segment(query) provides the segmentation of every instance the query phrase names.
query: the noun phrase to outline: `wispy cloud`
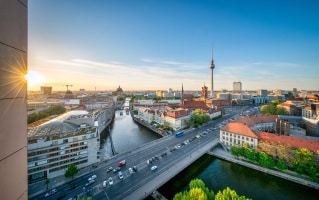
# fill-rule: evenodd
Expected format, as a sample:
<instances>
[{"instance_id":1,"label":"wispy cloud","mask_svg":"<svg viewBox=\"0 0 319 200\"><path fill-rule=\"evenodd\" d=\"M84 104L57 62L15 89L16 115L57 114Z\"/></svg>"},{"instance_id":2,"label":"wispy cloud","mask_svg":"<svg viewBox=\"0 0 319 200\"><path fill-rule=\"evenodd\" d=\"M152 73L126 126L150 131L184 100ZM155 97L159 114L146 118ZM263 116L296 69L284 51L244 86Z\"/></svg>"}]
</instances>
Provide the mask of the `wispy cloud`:
<instances>
[{"instance_id":1,"label":"wispy cloud","mask_svg":"<svg viewBox=\"0 0 319 200\"><path fill-rule=\"evenodd\" d=\"M211 72L208 66L210 63L190 63L160 58L146 58L140 59L141 63L137 64L126 63L115 61L98 61L91 59L82 59L76 58L74 59L57 59L47 60L48 67L43 68L43 72L49 74L51 81L67 82L71 82L76 85L83 85L84 89L88 85L99 85L102 87L114 88L120 85L124 88L133 89L141 88L154 89L158 89L179 87L183 82L185 88L192 89L200 89L205 83L209 87ZM214 71L214 88L218 90L225 88L231 89L233 81L242 81L243 88L248 87L266 88L269 86L262 86L267 82L277 82L284 79L286 75L284 72L288 68L292 69L298 67L298 64L283 62L253 62L249 63L242 63L231 65L217 65ZM269 70L268 65L276 65L279 70Z\"/></svg>"}]
</instances>

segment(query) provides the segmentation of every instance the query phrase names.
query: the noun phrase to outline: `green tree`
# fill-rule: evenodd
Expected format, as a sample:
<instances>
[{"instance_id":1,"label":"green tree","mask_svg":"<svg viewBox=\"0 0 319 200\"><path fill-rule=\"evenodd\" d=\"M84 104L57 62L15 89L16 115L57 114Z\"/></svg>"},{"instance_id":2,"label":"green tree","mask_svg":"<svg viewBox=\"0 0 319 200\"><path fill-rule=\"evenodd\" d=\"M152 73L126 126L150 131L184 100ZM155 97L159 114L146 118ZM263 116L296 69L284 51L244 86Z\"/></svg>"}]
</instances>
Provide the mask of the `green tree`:
<instances>
[{"instance_id":1,"label":"green tree","mask_svg":"<svg viewBox=\"0 0 319 200\"><path fill-rule=\"evenodd\" d=\"M72 177L72 181L74 176L74 175L78 173L78 169L76 165L73 163L72 164L71 163L65 173L65 177Z\"/></svg>"},{"instance_id":2,"label":"green tree","mask_svg":"<svg viewBox=\"0 0 319 200\"><path fill-rule=\"evenodd\" d=\"M199 109L195 109L193 115L191 117L190 121L190 125L191 125L195 127L197 127L203 124L208 122L210 119L209 115L208 115Z\"/></svg>"},{"instance_id":3,"label":"green tree","mask_svg":"<svg viewBox=\"0 0 319 200\"><path fill-rule=\"evenodd\" d=\"M190 199L203 200L208 200L207 194L200 188L194 187L196 188L191 188L189 192L189 197Z\"/></svg>"},{"instance_id":4,"label":"green tree","mask_svg":"<svg viewBox=\"0 0 319 200\"><path fill-rule=\"evenodd\" d=\"M275 164L275 163L272 157L266 153L265 152L261 152L259 153L258 154L258 161L261 166L269 168L274 168Z\"/></svg>"},{"instance_id":5,"label":"green tree","mask_svg":"<svg viewBox=\"0 0 319 200\"><path fill-rule=\"evenodd\" d=\"M277 168L281 170L285 170L288 169L287 165L285 161L281 159L280 159L278 160L277 161L277 165L276 163Z\"/></svg>"},{"instance_id":6,"label":"green tree","mask_svg":"<svg viewBox=\"0 0 319 200\"><path fill-rule=\"evenodd\" d=\"M243 143L243 150L242 155L246 158L252 161L257 161L257 154L252 148L251 149L247 143Z\"/></svg>"},{"instance_id":7,"label":"green tree","mask_svg":"<svg viewBox=\"0 0 319 200\"><path fill-rule=\"evenodd\" d=\"M276 106L278 105L280 101L279 100L275 100L270 103L272 104L266 105L261 106L260 111L262 114L277 115L288 115L288 113L284 108Z\"/></svg>"},{"instance_id":8,"label":"green tree","mask_svg":"<svg viewBox=\"0 0 319 200\"><path fill-rule=\"evenodd\" d=\"M239 196L236 192L236 191L231 189L228 187L222 191L220 191L216 194L215 199L216 200L249 200L249 198L247 198L244 196Z\"/></svg>"},{"instance_id":9,"label":"green tree","mask_svg":"<svg viewBox=\"0 0 319 200\"><path fill-rule=\"evenodd\" d=\"M28 124L32 123L36 121L40 120L49 116L61 114L65 112L67 110L62 106L58 105L56 106L52 106L45 110L39 112L35 112L29 115L27 120Z\"/></svg>"},{"instance_id":10,"label":"green tree","mask_svg":"<svg viewBox=\"0 0 319 200\"><path fill-rule=\"evenodd\" d=\"M272 99L271 104L275 106L279 105L282 101L280 100L273 100Z\"/></svg>"},{"instance_id":11,"label":"green tree","mask_svg":"<svg viewBox=\"0 0 319 200\"><path fill-rule=\"evenodd\" d=\"M198 179L194 179L189 183L190 189L189 191L180 192L176 194L175 195L173 199L176 200L189 200L193 199L200 200L213 200L215 197L214 192L209 190L205 185L205 184L202 180Z\"/></svg>"},{"instance_id":12,"label":"green tree","mask_svg":"<svg viewBox=\"0 0 319 200\"><path fill-rule=\"evenodd\" d=\"M240 146L236 145L232 146L230 150L231 154L237 157L239 157L241 155L242 149Z\"/></svg>"},{"instance_id":13,"label":"green tree","mask_svg":"<svg viewBox=\"0 0 319 200\"><path fill-rule=\"evenodd\" d=\"M44 182L45 186L46 184L46 188L48 191L48 184L50 183L50 179L48 178L46 178Z\"/></svg>"},{"instance_id":14,"label":"green tree","mask_svg":"<svg viewBox=\"0 0 319 200\"><path fill-rule=\"evenodd\" d=\"M305 148L300 148L295 150L294 149L293 155L294 153L294 157L292 161L293 169L299 174L307 174L307 169L312 168L312 167L316 169L315 161L314 156L312 152Z\"/></svg>"},{"instance_id":15,"label":"green tree","mask_svg":"<svg viewBox=\"0 0 319 200\"><path fill-rule=\"evenodd\" d=\"M209 190L205 185L205 184L201 179L195 178L197 179L193 179L189 184L190 189L197 188L201 188L203 190L206 195L208 199L214 199L214 192Z\"/></svg>"}]
</instances>

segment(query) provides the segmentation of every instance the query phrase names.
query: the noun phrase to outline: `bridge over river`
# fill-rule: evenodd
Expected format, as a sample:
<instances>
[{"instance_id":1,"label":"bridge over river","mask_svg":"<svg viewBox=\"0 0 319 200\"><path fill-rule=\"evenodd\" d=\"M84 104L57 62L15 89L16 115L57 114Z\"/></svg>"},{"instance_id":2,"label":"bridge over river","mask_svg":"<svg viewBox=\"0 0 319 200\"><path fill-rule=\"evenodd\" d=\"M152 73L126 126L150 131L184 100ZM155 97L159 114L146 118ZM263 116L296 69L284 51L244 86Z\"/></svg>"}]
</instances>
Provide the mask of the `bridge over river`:
<instances>
[{"instance_id":1,"label":"bridge over river","mask_svg":"<svg viewBox=\"0 0 319 200\"><path fill-rule=\"evenodd\" d=\"M170 136L162 138L147 144L134 150L117 155L98 168L95 174L97 174L99 183L93 187L93 198L100 199L142 199L147 197L154 191L187 167L219 143L217 131L212 131L206 134L201 134L205 131L197 128L196 130L187 132L183 137L177 138ZM109 167L115 168L118 162L125 159L127 163L121 170L124 176L122 180L118 177L117 173L110 172L106 172ZM110 177L114 180L114 184L103 187L102 182ZM133 166L137 166L137 172L130 173L128 169ZM151 170L151 166L157 166L156 170ZM83 192L81 195L85 195Z\"/></svg>"},{"instance_id":2,"label":"bridge over river","mask_svg":"<svg viewBox=\"0 0 319 200\"><path fill-rule=\"evenodd\" d=\"M81 171L76 175L74 180L70 181L62 176L51 181L58 192L45 199L56 199L62 195L64 200L74 197L80 197L91 196L95 199L142 199L148 196L176 175L211 149L218 144L219 129L215 129L204 133L208 128L212 128L223 121L234 116L234 113L203 126L195 129L186 131L182 137L166 136L141 145L136 148L124 151L99 163L95 168L89 168ZM109 167L117 168L118 163L123 160L126 160L127 164L121 168L124 178L120 179L117 172L108 171ZM46 191L43 191L39 186L39 191L28 197L31 199L42 199ZM131 133L126 131L125 137L120 137L123 144L133 142ZM95 183L85 186L89 179L93 175L97 175ZM113 180L113 185L106 184L103 188L103 182L108 180L111 176ZM138 167L136 173L130 173L128 169L134 166ZM152 171L151 167L157 165L157 169ZM152 158L152 163L146 162ZM188 140L192 142L183 143Z\"/></svg>"}]
</instances>

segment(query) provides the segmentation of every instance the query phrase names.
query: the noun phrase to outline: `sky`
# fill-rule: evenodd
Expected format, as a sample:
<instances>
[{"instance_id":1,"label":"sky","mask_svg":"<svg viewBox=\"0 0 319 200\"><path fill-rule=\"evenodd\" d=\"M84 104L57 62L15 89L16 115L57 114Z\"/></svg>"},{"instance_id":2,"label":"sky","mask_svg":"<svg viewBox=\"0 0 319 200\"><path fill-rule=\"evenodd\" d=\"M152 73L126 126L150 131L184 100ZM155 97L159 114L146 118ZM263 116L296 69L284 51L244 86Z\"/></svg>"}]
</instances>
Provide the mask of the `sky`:
<instances>
[{"instance_id":1,"label":"sky","mask_svg":"<svg viewBox=\"0 0 319 200\"><path fill-rule=\"evenodd\" d=\"M170 0L28 0L28 90L40 90L40 86L53 86L53 90L66 90L66 84L74 85L69 90L115 90L119 85L124 91L133 90L181 90L182 85L185 90L200 90L205 85L211 90L210 82L211 76L210 64L213 56L215 67L214 72L214 90L232 90L234 81L242 81L242 90L273 89L291 90L295 87L299 90L319 90L318 80L319 72L319 1L312 0Z\"/></svg>"}]
</instances>

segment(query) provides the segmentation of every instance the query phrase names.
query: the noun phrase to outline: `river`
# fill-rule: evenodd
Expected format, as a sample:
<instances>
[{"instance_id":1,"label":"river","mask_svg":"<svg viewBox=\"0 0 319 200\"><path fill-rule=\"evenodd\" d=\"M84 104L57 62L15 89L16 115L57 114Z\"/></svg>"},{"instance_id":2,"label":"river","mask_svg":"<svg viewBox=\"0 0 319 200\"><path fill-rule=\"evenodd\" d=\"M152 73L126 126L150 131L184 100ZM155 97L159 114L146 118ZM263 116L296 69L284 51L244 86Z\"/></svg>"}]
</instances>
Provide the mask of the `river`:
<instances>
[{"instance_id":1,"label":"river","mask_svg":"<svg viewBox=\"0 0 319 200\"><path fill-rule=\"evenodd\" d=\"M159 189L160 192L169 199L172 199L175 193L183 190L187 190L189 181L195 178L199 178L203 180L208 188L216 192L227 187L234 189L239 194L252 199L263 200L263 199L267 200L272 199L277 200L318 199L319 191L260 172L238 165L227 162L208 155L205 155ZM109 128L106 129L101 135L101 155L103 160L113 156L111 145L111 140L113 141L115 152L120 153L139 147L139 146L157 139L161 137L140 125L136 124L132 119L131 116L126 114L125 110L119 110L115 112L115 117Z\"/></svg>"}]
</instances>

